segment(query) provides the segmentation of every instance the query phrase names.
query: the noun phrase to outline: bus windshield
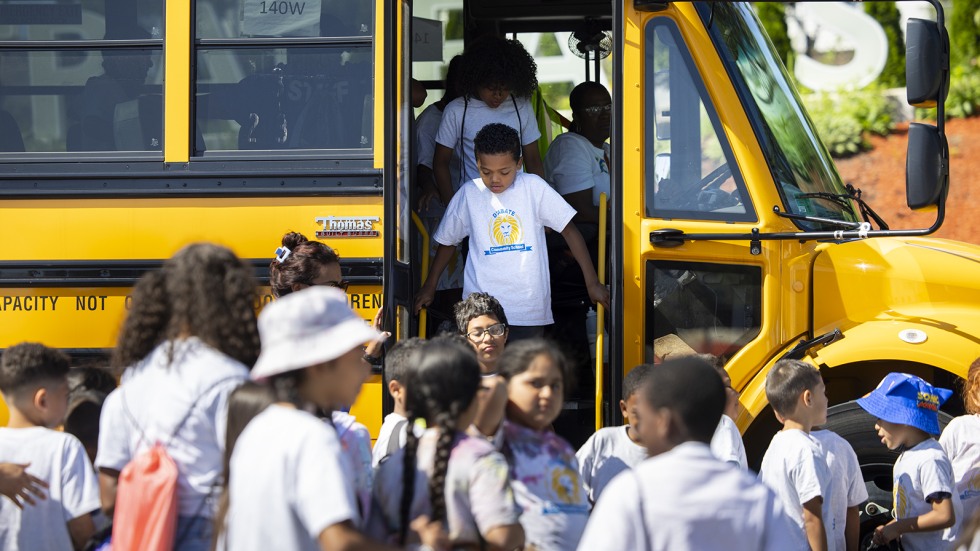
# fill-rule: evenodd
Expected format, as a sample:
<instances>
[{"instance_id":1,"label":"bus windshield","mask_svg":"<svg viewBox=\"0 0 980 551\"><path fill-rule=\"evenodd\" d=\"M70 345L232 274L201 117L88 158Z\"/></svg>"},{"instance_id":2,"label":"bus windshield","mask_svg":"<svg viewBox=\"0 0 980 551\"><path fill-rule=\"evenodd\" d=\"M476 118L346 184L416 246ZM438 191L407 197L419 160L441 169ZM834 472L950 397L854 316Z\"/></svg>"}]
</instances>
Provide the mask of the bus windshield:
<instances>
[{"instance_id":1,"label":"bus windshield","mask_svg":"<svg viewBox=\"0 0 980 551\"><path fill-rule=\"evenodd\" d=\"M745 105L788 213L852 222L858 220L851 201L844 198L846 191L827 150L819 139L811 121L804 111L799 97L753 9L746 3L698 2L698 10ZM803 230L824 230L828 224L807 221L797 221Z\"/></svg>"}]
</instances>

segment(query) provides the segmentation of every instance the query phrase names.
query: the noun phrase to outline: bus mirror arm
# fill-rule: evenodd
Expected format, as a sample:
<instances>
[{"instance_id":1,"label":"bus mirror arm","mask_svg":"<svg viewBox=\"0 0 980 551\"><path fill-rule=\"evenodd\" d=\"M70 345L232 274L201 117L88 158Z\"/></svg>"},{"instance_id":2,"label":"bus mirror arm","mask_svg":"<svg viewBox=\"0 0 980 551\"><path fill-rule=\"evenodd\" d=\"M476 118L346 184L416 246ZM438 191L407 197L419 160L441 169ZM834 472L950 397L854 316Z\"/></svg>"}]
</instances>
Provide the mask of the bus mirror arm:
<instances>
[{"instance_id":1,"label":"bus mirror arm","mask_svg":"<svg viewBox=\"0 0 980 551\"><path fill-rule=\"evenodd\" d=\"M683 230L666 228L652 231L649 237L651 244L656 247L671 248L683 245L685 241L750 241L750 252L756 255L754 244L764 241L787 240L797 240L801 242L823 240L839 242L876 237L916 237L929 235L936 232L941 226L945 217L945 193L942 193L938 200L936 221L928 228L901 230L871 230L866 226L856 223L846 222L860 227L844 230L824 231L784 232L763 233L754 227L750 233L699 233L685 234ZM817 221L810 217L804 217L812 221ZM841 221L833 221L839 225Z\"/></svg>"}]
</instances>

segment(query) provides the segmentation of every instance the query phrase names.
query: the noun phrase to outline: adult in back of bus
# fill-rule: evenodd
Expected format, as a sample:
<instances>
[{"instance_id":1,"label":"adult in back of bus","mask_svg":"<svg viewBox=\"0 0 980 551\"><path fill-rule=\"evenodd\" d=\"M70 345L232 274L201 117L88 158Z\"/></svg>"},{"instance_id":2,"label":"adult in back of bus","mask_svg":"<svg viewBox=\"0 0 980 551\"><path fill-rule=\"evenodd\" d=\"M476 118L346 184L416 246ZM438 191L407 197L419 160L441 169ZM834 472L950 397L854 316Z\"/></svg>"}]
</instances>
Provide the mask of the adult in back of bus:
<instances>
[{"instance_id":1,"label":"adult in back of bus","mask_svg":"<svg viewBox=\"0 0 980 551\"><path fill-rule=\"evenodd\" d=\"M113 367L124 370L120 386L107 397L102 410L96 466L99 472L103 509L111 518L114 510L120 473L129 462L159 441L177 465L178 520L175 535L175 550L194 551L210 549L213 516L211 495L221 473L229 393L246 378L260 351L254 306L255 284L251 270L228 249L210 244L194 244L181 249L157 271L147 273L137 284L133 292L132 307L124 323L112 360Z\"/></svg>"},{"instance_id":2,"label":"adult in back of bus","mask_svg":"<svg viewBox=\"0 0 980 551\"><path fill-rule=\"evenodd\" d=\"M269 265L270 285L273 296L277 298L313 286L326 286L339 288L346 292L349 284L342 276L339 255L329 246L319 241L311 241L303 234L296 232L287 232L282 238L281 245L276 251L276 255ZM383 351L381 341L373 341L366 346L365 352L370 362L375 363L380 359ZM373 319L373 327L389 337L390 333L382 332L381 308Z\"/></svg>"},{"instance_id":3,"label":"adult in back of bus","mask_svg":"<svg viewBox=\"0 0 980 551\"><path fill-rule=\"evenodd\" d=\"M596 82L586 81L576 86L568 97L574 118L570 131L560 135L552 142L544 161L546 179L576 211L573 221L583 237L594 265L598 265L598 239L599 199L601 193L609 194L610 178L608 166L611 111L611 96L604 86ZM590 355L586 326L587 313L591 305L585 283L576 261L563 241L552 236L548 241L552 294L552 310L555 321L549 336L562 343L582 381L590 380ZM586 387L581 389L587 396L591 389Z\"/></svg>"}]
</instances>

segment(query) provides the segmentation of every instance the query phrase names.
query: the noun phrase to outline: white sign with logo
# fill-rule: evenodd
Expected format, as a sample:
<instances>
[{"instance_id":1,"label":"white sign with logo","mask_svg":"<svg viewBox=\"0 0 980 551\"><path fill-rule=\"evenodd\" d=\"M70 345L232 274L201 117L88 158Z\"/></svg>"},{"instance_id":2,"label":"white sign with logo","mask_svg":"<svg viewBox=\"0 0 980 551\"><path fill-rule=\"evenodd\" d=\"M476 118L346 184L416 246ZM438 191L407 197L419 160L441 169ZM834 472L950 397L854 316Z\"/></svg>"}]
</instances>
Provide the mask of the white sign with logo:
<instances>
[{"instance_id":1,"label":"white sign with logo","mask_svg":"<svg viewBox=\"0 0 980 551\"><path fill-rule=\"evenodd\" d=\"M243 15L243 34L250 36L287 37L303 37L320 36L321 0L245 0Z\"/></svg>"}]
</instances>

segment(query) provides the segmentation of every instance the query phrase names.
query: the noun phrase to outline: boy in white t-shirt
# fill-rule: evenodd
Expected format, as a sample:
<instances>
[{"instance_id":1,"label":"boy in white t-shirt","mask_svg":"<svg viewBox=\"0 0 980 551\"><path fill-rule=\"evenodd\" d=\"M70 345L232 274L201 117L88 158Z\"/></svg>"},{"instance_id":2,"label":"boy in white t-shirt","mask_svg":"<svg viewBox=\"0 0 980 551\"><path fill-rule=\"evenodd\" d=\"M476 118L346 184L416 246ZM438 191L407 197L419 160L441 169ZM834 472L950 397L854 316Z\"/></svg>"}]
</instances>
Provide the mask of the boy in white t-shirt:
<instances>
[{"instance_id":1,"label":"boy in white t-shirt","mask_svg":"<svg viewBox=\"0 0 980 551\"><path fill-rule=\"evenodd\" d=\"M481 291L496 297L506 311L511 324L508 332L510 341L543 335L543 327L552 323L548 261L545 239L545 226L560 232L581 269L592 301L608 305L609 291L600 283L581 235L571 220L576 212L542 178L519 171L522 150L517 131L507 125L496 123L481 128L474 141L474 149L482 178L467 182L453 198L434 237L440 246L428 276L418 293L416 311L432 303L437 281L461 241L469 236L469 253L465 270L463 295Z\"/></svg>"},{"instance_id":2,"label":"boy in white t-shirt","mask_svg":"<svg viewBox=\"0 0 980 551\"><path fill-rule=\"evenodd\" d=\"M826 423L827 401L824 383L817 368L799 360L779 360L766 376L765 387L766 395L779 422L783 424L783 429L774 436L763 458L759 478L775 492L803 534L813 551L826 551L831 535L829 530L831 481L825 454L817 440L810 435L811 427Z\"/></svg>"},{"instance_id":3,"label":"boy in white t-shirt","mask_svg":"<svg viewBox=\"0 0 980 551\"><path fill-rule=\"evenodd\" d=\"M772 491L746 472L713 456L707 444L713 433L725 404L725 390L716 372L699 358L685 357L658 365L648 373L639 393L639 435L652 456L630 471L624 472L609 484L596 505L578 547L580 551L646 550L653 551L742 549L761 551L794 551L806 548L802 536Z\"/></svg>"},{"instance_id":4,"label":"boy in white t-shirt","mask_svg":"<svg viewBox=\"0 0 980 551\"><path fill-rule=\"evenodd\" d=\"M94 534L95 528L92 513L100 508L98 480L81 442L71 434L51 430L63 422L68 407L68 384L69 358L61 352L36 343L23 343L6 349L0 362L0 390L10 410L8 427L0 428L0 456L6 461L30 465L33 473L48 484L48 498L35 500L35 504L21 509L17 503L0 498L0 549L7 551L34 551L80 549Z\"/></svg>"},{"instance_id":5,"label":"boy in white t-shirt","mask_svg":"<svg viewBox=\"0 0 980 551\"><path fill-rule=\"evenodd\" d=\"M831 529L832 537L828 542L829 548L841 551L858 549L860 534L860 505L868 500L868 494L857 456L850 444L835 432L828 430L814 430L810 433L821 445L827 457L828 469L831 474L830 511L832 517L826 520Z\"/></svg>"},{"instance_id":6,"label":"boy in white t-shirt","mask_svg":"<svg viewBox=\"0 0 980 551\"><path fill-rule=\"evenodd\" d=\"M633 368L623 380L623 398L618 402L626 424L622 426L602 428L595 432L576 453L579 464L579 471L591 504L597 502L603 490L619 473L633 468L648 457L647 449L639 441L636 425L638 403L640 399L639 394L646 376L653 366L645 363Z\"/></svg>"},{"instance_id":7,"label":"boy in white t-shirt","mask_svg":"<svg viewBox=\"0 0 980 551\"><path fill-rule=\"evenodd\" d=\"M404 382L408 372L412 367L412 359L415 352L421 349L425 341L417 337L413 337L396 343L385 357L384 368L384 377L387 389L394 403L392 412L385 416L372 450L372 466L376 468L382 460L404 446L406 439L406 429L408 422L405 409L406 389Z\"/></svg>"},{"instance_id":8,"label":"boy in white t-shirt","mask_svg":"<svg viewBox=\"0 0 980 551\"><path fill-rule=\"evenodd\" d=\"M940 433L938 418L939 407L954 393L950 390L934 387L917 376L894 372L887 375L874 391L857 401L858 405L877 419L875 427L884 445L892 450L903 450L893 468L893 521L876 529L873 540L877 545L885 545L900 537L904 551L942 551L954 548L962 518L962 507L955 486L952 466L942 447L932 436Z\"/></svg>"}]
</instances>

